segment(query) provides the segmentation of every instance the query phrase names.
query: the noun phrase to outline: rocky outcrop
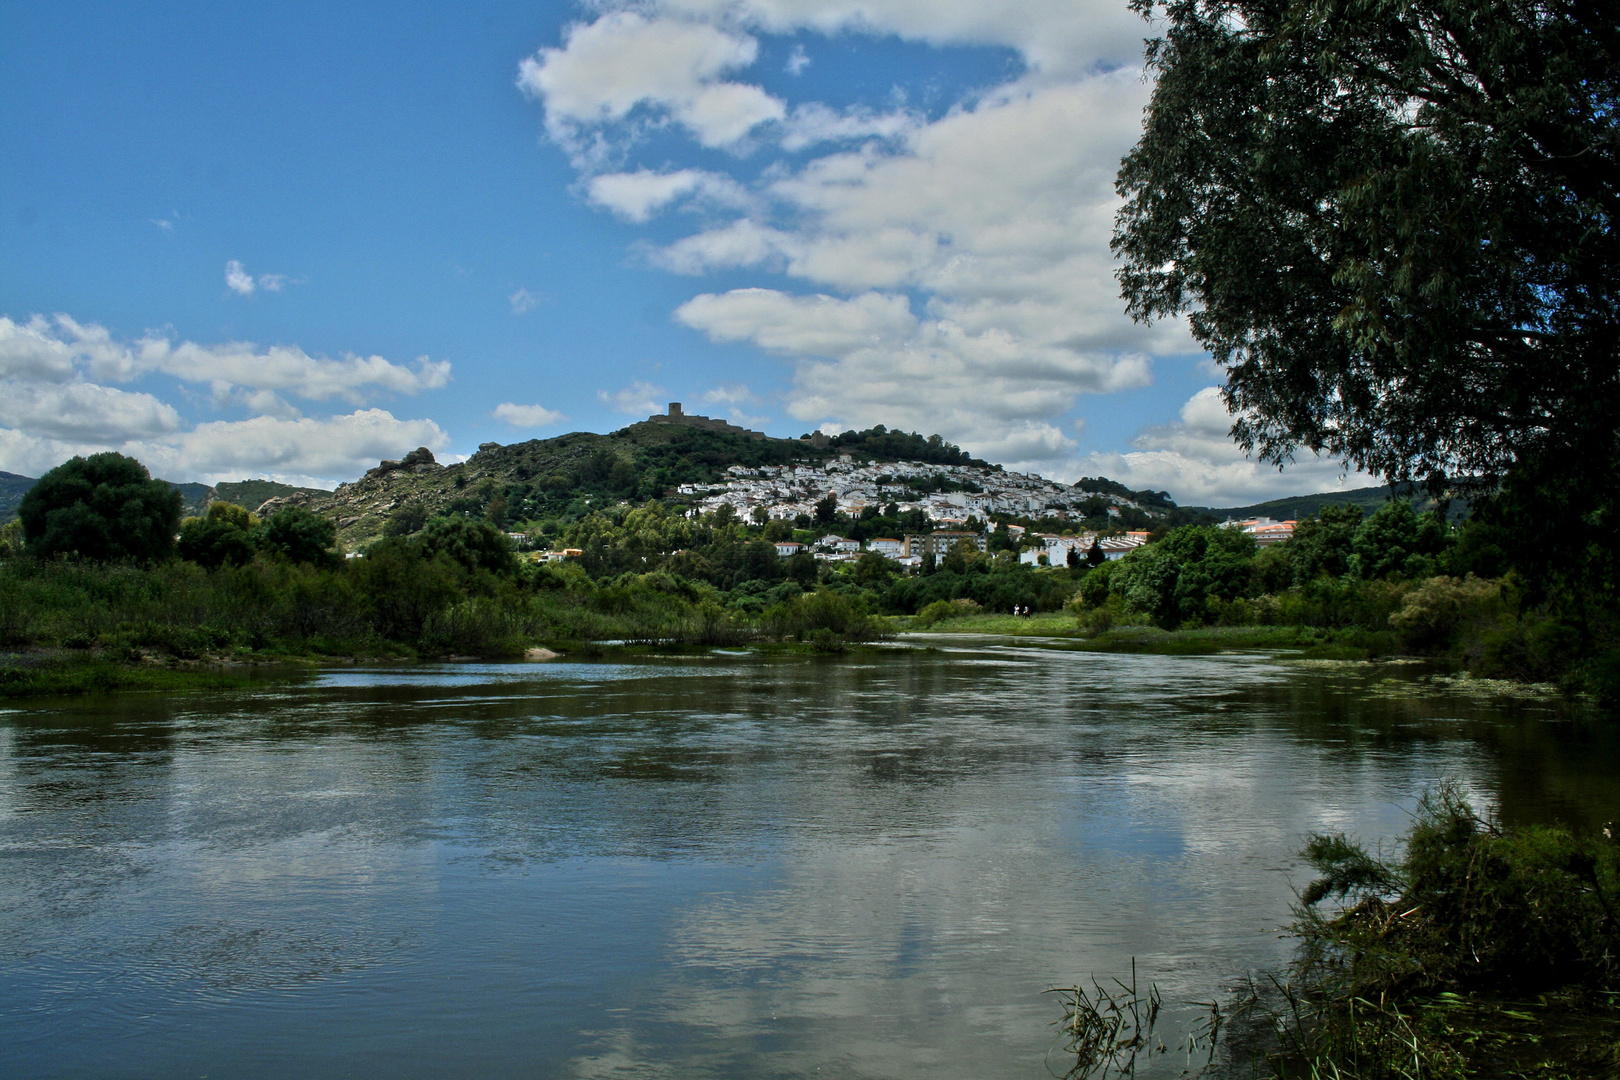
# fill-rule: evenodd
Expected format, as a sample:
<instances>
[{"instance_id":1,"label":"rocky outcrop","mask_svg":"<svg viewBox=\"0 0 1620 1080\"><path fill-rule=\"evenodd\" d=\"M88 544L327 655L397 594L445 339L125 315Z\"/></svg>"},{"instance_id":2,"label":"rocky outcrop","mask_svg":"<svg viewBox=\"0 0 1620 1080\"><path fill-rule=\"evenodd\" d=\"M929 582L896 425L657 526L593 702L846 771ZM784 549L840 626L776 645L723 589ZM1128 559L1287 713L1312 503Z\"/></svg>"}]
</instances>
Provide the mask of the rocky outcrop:
<instances>
[{"instance_id":1,"label":"rocky outcrop","mask_svg":"<svg viewBox=\"0 0 1620 1080\"><path fill-rule=\"evenodd\" d=\"M444 469L442 465L438 464L432 452L427 447L418 447L399 461L385 460L365 474L365 478L379 478L393 472L408 470L419 474L423 472Z\"/></svg>"}]
</instances>

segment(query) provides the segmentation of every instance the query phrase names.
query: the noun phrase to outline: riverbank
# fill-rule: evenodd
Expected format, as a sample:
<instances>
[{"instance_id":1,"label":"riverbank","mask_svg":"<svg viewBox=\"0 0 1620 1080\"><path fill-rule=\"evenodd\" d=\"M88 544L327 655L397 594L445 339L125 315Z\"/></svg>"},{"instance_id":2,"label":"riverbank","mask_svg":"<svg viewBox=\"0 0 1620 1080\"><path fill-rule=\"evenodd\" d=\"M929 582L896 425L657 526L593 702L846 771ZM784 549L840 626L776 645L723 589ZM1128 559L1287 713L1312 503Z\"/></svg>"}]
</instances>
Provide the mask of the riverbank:
<instances>
[{"instance_id":1,"label":"riverbank","mask_svg":"<svg viewBox=\"0 0 1620 1080\"><path fill-rule=\"evenodd\" d=\"M895 632L1053 638L1067 640L1066 647L1081 651L1201 655L1233 650L1277 649L1300 650L1308 659L1359 660L1403 655L1393 634L1372 632L1359 629L1260 625L1166 630L1147 624L1119 625L1098 633L1082 626L1075 616L1064 611L1021 616L990 613L973 613L934 622L916 618L891 618L888 623Z\"/></svg>"},{"instance_id":2,"label":"riverbank","mask_svg":"<svg viewBox=\"0 0 1620 1080\"><path fill-rule=\"evenodd\" d=\"M1043 647L1082 652L1194 656L1236 651L1279 651L1301 662L1414 661L1453 667L1434 657L1403 657L1390 637L1357 630L1328 630L1305 627L1210 627L1169 631L1138 625L1117 627L1099 634L1082 629L1072 615L1052 612L1023 616L980 612L935 622L898 616L877 620L871 640L853 641L829 632L721 644L550 638L523 642L503 641L498 649L423 652L397 643L381 642L368 649L347 641L316 650L265 649L181 656L159 649L33 649L0 653L0 700L122 692L176 692L241 688L271 680L296 680L320 669L365 663L538 662L561 659L600 660L616 657L706 655L718 648L779 657L830 655L879 647L875 642L903 634L1040 640ZM1543 697L1559 693L1551 684L1479 679L1498 692Z\"/></svg>"},{"instance_id":3,"label":"riverbank","mask_svg":"<svg viewBox=\"0 0 1620 1080\"><path fill-rule=\"evenodd\" d=\"M0 653L0 700L72 696L108 693L149 692L171 693L204 690L237 690L263 684L267 680L291 680L306 677L311 667L285 658L255 662L233 661L180 661L170 658L139 656L114 656L93 651L39 650Z\"/></svg>"}]
</instances>

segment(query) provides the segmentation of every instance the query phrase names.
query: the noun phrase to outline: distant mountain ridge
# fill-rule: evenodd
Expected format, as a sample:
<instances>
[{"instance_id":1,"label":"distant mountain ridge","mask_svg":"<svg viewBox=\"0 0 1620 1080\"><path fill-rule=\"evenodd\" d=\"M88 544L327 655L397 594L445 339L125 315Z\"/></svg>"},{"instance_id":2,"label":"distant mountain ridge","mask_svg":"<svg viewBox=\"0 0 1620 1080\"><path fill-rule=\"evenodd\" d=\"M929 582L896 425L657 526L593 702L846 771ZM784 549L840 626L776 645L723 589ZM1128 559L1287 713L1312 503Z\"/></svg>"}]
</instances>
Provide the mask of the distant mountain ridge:
<instances>
[{"instance_id":1,"label":"distant mountain ridge","mask_svg":"<svg viewBox=\"0 0 1620 1080\"><path fill-rule=\"evenodd\" d=\"M1411 501L1419 514L1433 509L1436 502L1421 485L1409 481L1394 485L1379 485L1337 492L1326 492L1281 498L1251 505L1227 508L1185 507L1187 512L1208 514L1220 520L1267 517L1277 520L1294 520L1318 514L1323 507L1334 505L1356 505L1369 515L1394 498ZM1458 507L1454 503L1449 516L1457 517Z\"/></svg>"},{"instance_id":2,"label":"distant mountain ridge","mask_svg":"<svg viewBox=\"0 0 1620 1080\"><path fill-rule=\"evenodd\" d=\"M319 489L297 487L266 480L247 480L211 486L195 482L170 484L182 494L182 516L202 516L213 501L231 502L252 511L269 499L301 493L327 494ZM16 518L23 496L37 482L36 478L0 471L0 526Z\"/></svg>"}]
</instances>

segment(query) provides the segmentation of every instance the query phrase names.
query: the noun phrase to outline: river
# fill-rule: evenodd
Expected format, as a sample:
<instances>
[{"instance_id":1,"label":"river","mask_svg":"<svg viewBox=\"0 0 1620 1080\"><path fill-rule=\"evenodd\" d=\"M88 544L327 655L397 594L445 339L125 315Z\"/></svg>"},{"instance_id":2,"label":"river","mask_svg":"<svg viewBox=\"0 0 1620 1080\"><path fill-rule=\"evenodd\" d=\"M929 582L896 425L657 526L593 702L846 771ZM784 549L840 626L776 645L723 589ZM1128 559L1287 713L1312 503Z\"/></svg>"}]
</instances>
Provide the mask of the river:
<instances>
[{"instance_id":1,"label":"river","mask_svg":"<svg viewBox=\"0 0 1620 1080\"><path fill-rule=\"evenodd\" d=\"M1307 832L1340 829L1374 841L1399 835L1420 791L1452 778L1508 820L1620 820L1620 737L1551 703L1436 685L1418 665L1309 665L1256 655L1181 657L1103 655L984 639L915 638L878 650L822 659L731 654L618 661L356 667L238 694L140 695L27 704L0 711L0 1073L8 1077L1043 1077L1058 1007L1048 987L1137 970L1171 1001L1170 1029L1249 971L1283 962L1292 894L1309 876L1295 854ZM1186 1062L1172 1054L1143 1075L1174 1075Z\"/></svg>"}]
</instances>

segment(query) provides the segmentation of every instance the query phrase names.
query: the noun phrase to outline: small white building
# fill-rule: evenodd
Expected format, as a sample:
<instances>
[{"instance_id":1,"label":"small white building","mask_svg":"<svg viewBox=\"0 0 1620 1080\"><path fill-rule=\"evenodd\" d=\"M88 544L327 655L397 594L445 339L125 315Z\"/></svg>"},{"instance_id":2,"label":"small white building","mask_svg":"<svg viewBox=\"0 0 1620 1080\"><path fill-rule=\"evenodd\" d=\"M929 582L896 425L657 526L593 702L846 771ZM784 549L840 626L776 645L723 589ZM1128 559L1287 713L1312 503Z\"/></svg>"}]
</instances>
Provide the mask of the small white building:
<instances>
[{"instance_id":1,"label":"small white building","mask_svg":"<svg viewBox=\"0 0 1620 1080\"><path fill-rule=\"evenodd\" d=\"M775 548L778 556L782 558L788 558L798 553L803 549L803 545L797 542L791 541L779 541L775 543Z\"/></svg>"},{"instance_id":2,"label":"small white building","mask_svg":"<svg viewBox=\"0 0 1620 1080\"><path fill-rule=\"evenodd\" d=\"M1123 558L1128 553L1142 546L1144 542L1131 537L1112 537L1098 541L1099 546L1106 561L1116 561Z\"/></svg>"},{"instance_id":3,"label":"small white building","mask_svg":"<svg viewBox=\"0 0 1620 1080\"><path fill-rule=\"evenodd\" d=\"M902 540L891 538L875 538L867 541L867 549L889 557L899 557L904 553L905 545Z\"/></svg>"}]
</instances>

